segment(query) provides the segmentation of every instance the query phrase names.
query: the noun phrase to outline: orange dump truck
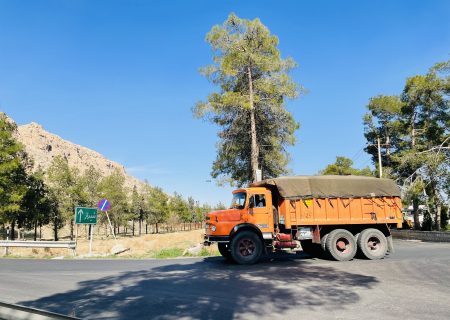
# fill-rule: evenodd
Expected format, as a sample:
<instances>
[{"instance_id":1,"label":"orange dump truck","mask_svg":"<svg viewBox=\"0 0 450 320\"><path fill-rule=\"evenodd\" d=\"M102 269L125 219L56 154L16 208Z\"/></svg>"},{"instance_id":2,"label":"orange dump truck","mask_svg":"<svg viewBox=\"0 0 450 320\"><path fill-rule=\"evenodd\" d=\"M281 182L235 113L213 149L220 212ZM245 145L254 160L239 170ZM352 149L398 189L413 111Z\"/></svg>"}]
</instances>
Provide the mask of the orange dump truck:
<instances>
[{"instance_id":1,"label":"orange dump truck","mask_svg":"<svg viewBox=\"0 0 450 320\"><path fill-rule=\"evenodd\" d=\"M300 246L304 252L312 255L325 252L333 259L342 261L351 260L359 250L367 259L380 259L393 249L390 229L402 227L402 216L400 190L392 180L357 176L295 176L270 179L251 184L248 188L244 188L233 191L233 199L230 209L207 213L206 220L205 246L216 242L222 256L241 264L251 264L257 262L263 253L288 249L299 251Z\"/></svg>"}]
</instances>

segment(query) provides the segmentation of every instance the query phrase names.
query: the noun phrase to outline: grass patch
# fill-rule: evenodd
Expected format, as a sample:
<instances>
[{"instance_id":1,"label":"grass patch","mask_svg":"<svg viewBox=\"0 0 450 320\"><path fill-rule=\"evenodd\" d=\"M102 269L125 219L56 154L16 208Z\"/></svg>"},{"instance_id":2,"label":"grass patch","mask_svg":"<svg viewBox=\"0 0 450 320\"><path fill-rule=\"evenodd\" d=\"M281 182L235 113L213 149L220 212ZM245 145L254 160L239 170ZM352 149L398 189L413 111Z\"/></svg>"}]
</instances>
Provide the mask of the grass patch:
<instances>
[{"instance_id":1,"label":"grass patch","mask_svg":"<svg viewBox=\"0 0 450 320\"><path fill-rule=\"evenodd\" d=\"M174 258L179 257L183 255L184 250L179 248L166 248L168 249L163 249L152 253L151 252L150 257L160 259L170 258Z\"/></svg>"}]
</instances>

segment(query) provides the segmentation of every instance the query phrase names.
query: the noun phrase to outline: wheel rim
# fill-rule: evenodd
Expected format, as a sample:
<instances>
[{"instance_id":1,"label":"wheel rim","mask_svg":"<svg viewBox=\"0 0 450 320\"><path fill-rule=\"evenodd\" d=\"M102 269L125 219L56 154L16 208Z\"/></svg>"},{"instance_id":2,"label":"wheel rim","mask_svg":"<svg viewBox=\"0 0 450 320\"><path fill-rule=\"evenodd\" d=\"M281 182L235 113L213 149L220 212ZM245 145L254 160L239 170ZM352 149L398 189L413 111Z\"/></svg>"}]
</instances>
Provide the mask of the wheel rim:
<instances>
[{"instance_id":1,"label":"wheel rim","mask_svg":"<svg viewBox=\"0 0 450 320\"><path fill-rule=\"evenodd\" d=\"M367 248L371 251L377 251L381 249L381 242L379 238L377 237L370 237L367 242Z\"/></svg>"},{"instance_id":2,"label":"wheel rim","mask_svg":"<svg viewBox=\"0 0 450 320\"><path fill-rule=\"evenodd\" d=\"M348 239L343 237L340 238L336 240L336 248L339 254L345 254L349 252L351 247L351 245Z\"/></svg>"},{"instance_id":3,"label":"wheel rim","mask_svg":"<svg viewBox=\"0 0 450 320\"><path fill-rule=\"evenodd\" d=\"M250 256L254 254L256 247L255 243L252 240L248 239L243 239L239 242L238 249L240 255L245 256Z\"/></svg>"}]
</instances>

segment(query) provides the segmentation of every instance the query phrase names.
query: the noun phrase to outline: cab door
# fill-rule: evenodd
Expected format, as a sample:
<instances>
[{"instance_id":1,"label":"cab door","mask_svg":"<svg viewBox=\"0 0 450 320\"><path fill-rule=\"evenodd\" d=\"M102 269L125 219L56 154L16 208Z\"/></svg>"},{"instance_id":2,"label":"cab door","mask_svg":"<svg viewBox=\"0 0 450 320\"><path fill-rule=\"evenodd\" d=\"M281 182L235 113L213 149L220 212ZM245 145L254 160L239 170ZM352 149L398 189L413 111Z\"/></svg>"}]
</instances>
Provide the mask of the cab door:
<instances>
[{"instance_id":1,"label":"cab door","mask_svg":"<svg viewBox=\"0 0 450 320\"><path fill-rule=\"evenodd\" d=\"M248 208L249 212L250 222L254 224L260 228L262 232L273 232L274 229L273 220L272 197L270 192L263 192L259 193L249 194L249 204Z\"/></svg>"}]
</instances>

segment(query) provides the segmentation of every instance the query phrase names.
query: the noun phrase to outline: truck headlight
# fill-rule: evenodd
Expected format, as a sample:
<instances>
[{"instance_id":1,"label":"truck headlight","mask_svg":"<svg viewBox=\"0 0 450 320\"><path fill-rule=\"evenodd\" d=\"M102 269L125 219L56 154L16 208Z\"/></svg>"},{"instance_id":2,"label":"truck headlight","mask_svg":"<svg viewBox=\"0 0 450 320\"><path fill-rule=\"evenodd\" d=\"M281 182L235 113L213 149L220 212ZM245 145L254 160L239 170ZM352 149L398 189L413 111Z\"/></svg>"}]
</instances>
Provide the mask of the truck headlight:
<instances>
[{"instance_id":1,"label":"truck headlight","mask_svg":"<svg viewBox=\"0 0 450 320\"><path fill-rule=\"evenodd\" d=\"M212 232L215 232L216 230L216 226L215 225L211 225L210 227Z\"/></svg>"}]
</instances>

